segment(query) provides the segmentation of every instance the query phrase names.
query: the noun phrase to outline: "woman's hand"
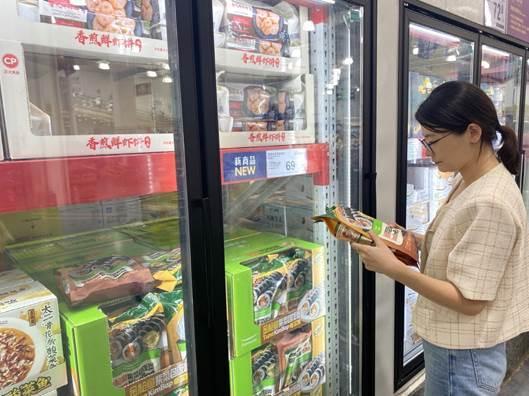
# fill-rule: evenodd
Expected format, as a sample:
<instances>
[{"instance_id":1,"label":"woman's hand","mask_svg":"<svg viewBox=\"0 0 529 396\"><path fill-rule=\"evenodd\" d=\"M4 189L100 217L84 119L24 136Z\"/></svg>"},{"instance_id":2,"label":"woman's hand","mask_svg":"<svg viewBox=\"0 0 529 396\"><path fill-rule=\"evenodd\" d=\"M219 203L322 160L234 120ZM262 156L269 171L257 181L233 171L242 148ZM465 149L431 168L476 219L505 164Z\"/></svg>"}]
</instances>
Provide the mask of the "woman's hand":
<instances>
[{"instance_id":1,"label":"woman's hand","mask_svg":"<svg viewBox=\"0 0 529 396\"><path fill-rule=\"evenodd\" d=\"M407 266L395 257L393 253L377 235L370 231L369 234L371 238L375 242L375 246L371 246L355 243L351 243L351 247L357 252L368 270L384 274L393 278L397 270L398 270Z\"/></svg>"}]
</instances>

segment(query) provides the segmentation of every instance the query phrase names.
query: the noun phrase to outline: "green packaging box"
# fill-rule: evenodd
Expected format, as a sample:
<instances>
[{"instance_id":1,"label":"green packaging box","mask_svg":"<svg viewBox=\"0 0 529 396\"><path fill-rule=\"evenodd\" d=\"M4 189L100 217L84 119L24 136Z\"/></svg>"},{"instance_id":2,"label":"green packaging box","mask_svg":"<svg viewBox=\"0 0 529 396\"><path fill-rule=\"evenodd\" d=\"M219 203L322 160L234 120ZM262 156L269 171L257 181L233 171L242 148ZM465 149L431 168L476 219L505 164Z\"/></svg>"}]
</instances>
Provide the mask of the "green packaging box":
<instances>
[{"instance_id":1,"label":"green packaging box","mask_svg":"<svg viewBox=\"0 0 529 396\"><path fill-rule=\"evenodd\" d=\"M302 326L325 314L324 287L325 269L323 247L316 244L271 233L260 233L248 237L231 240L226 243L226 276L231 357L236 357L247 354L276 336Z\"/></svg>"},{"instance_id":2,"label":"green packaging box","mask_svg":"<svg viewBox=\"0 0 529 396\"><path fill-rule=\"evenodd\" d=\"M64 351L68 366L70 380L69 387L69 394L88 396L96 395L115 396L145 396L149 394L169 394L173 390L177 390L187 384L187 363L185 359L185 347L179 344L174 348L183 359L179 361L171 354L170 364L139 380L123 387L118 387L113 384L113 371L111 359L111 342L109 336L109 320L107 304L94 304L78 308L72 308L61 300L59 306L61 326L63 331ZM114 255L139 256L148 255L161 249L139 242L126 233L111 230L109 231L94 232L63 238L55 238L37 242L19 244L8 247L7 253L15 267L22 270L47 286L53 293L61 298L62 294L57 286L55 274L56 269L82 264L94 259ZM120 303L130 299L120 299L112 304ZM139 303L141 296L134 299L132 303Z\"/></svg>"},{"instance_id":3,"label":"green packaging box","mask_svg":"<svg viewBox=\"0 0 529 396\"><path fill-rule=\"evenodd\" d=\"M231 396L249 396L296 395L319 396L323 395L323 385L325 381L325 318L322 317L298 329L277 336L259 348L230 360L229 368L230 372Z\"/></svg>"}]
</instances>

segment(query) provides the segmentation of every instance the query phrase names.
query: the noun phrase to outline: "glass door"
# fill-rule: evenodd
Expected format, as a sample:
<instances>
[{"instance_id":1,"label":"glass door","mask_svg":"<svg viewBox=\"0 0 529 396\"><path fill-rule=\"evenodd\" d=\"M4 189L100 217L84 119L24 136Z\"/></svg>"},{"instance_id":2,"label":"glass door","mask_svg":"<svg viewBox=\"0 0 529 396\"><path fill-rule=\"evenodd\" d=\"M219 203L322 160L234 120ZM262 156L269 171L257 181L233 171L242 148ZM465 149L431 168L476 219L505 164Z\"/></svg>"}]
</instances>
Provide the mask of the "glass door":
<instances>
[{"instance_id":1,"label":"glass door","mask_svg":"<svg viewBox=\"0 0 529 396\"><path fill-rule=\"evenodd\" d=\"M406 42L403 52L406 58L403 72L405 99L402 104L401 165L397 211L400 223L410 230L418 234L423 234L451 189L452 175L440 172L431 161L427 152L420 142L422 131L414 116L418 107L437 86L449 80L459 80L473 82L475 74L475 55L477 38L467 32L406 10L407 16ZM422 347L420 339L415 333L411 321L412 311L417 298L417 293L401 285L397 285L396 292L395 387L398 388L416 373L422 365Z\"/></svg>"},{"instance_id":2,"label":"glass door","mask_svg":"<svg viewBox=\"0 0 529 396\"><path fill-rule=\"evenodd\" d=\"M480 78L480 86L482 90L486 92L493 102L498 113L498 117L501 124L509 126L518 134L520 123L520 105L523 76L522 71L523 67L524 51L520 49L487 38L483 38L481 47Z\"/></svg>"},{"instance_id":3,"label":"glass door","mask_svg":"<svg viewBox=\"0 0 529 396\"><path fill-rule=\"evenodd\" d=\"M196 361L193 321L192 288L185 150L182 120L179 63L176 51L169 60L168 49L177 47L175 15L167 12L165 1L25 1L5 0L0 18L0 80L3 159L0 163L0 184L6 193L0 199L0 347L1 395L41 395L56 391L72 395L188 395L188 379L197 380L187 361Z\"/></svg>"},{"instance_id":4,"label":"glass door","mask_svg":"<svg viewBox=\"0 0 529 396\"><path fill-rule=\"evenodd\" d=\"M231 392L232 396L302 394L359 395L362 391L362 298L361 294L362 268L348 246L333 239L322 224L313 225L312 216L325 213L326 208L337 204L362 209L364 196L362 189L365 96L365 7L340 0L335 2L307 1L257 2L242 0L212 1L215 50L217 106L223 192L226 276L227 286Z\"/></svg>"},{"instance_id":5,"label":"glass door","mask_svg":"<svg viewBox=\"0 0 529 396\"><path fill-rule=\"evenodd\" d=\"M522 194L526 208L529 208L529 186L525 179L529 172L528 168L529 164L527 160L527 156L529 152L529 112L527 108L529 104L529 61L526 54L526 77L525 98L524 119L522 128L521 147L522 158L521 159L521 184Z\"/></svg>"}]
</instances>

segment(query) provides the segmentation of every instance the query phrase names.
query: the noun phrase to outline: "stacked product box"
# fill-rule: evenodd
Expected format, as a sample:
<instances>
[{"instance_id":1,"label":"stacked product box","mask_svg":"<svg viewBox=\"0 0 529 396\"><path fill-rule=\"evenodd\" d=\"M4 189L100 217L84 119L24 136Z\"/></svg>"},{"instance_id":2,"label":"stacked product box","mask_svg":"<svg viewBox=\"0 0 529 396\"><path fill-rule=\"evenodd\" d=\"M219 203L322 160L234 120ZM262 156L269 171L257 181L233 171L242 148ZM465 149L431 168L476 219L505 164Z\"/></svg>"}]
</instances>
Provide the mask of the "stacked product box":
<instances>
[{"instance_id":1,"label":"stacked product box","mask_svg":"<svg viewBox=\"0 0 529 396\"><path fill-rule=\"evenodd\" d=\"M33 280L20 270L15 269L0 272L0 351L0 364L2 374L0 378L0 394L8 396L23 395L44 395L62 386L67 383L65 358L63 352L57 298L39 282Z\"/></svg>"},{"instance_id":2,"label":"stacked product box","mask_svg":"<svg viewBox=\"0 0 529 396\"><path fill-rule=\"evenodd\" d=\"M319 394L325 379L325 338L324 259L322 246L304 241L269 233L261 233L229 241L226 247L226 269L230 342L231 353L230 368L232 395L272 395Z\"/></svg>"},{"instance_id":3,"label":"stacked product box","mask_svg":"<svg viewBox=\"0 0 529 396\"><path fill-rule=\"evenodd\" d=\"M178 390L182 396L182 388L187 382L187 367L184 323L180 249L165 250L143 242L157 240L154 235L147 239L145 229L143 241L136 240L126 232L112 231L98 232L8 247L8 254L14 264L45 284L60 297L59 311L66 344L70 378L70 393L76 395L128 395L169 394Z\"/></svg>"}]
</instances>

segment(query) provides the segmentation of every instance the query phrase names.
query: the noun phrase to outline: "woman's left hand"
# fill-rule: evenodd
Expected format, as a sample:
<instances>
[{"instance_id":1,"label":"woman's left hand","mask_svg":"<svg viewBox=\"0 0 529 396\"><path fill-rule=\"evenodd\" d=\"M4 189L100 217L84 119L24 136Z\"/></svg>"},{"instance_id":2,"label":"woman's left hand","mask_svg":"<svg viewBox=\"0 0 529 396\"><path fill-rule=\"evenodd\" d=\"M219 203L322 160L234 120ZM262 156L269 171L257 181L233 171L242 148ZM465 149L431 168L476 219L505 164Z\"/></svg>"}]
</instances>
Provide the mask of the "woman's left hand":
<instances>
[{"instance_id":1,"label":"woman's left hand","mask_svg":"<svg viewBox=\"0 0 529 396\"><path fill-rule=\"evenodd\" d=\"M369 234L371 238L375 242L375 246L371 246L355 243L351 243L351 247L357 252L368 270L384 274L393 278L392 274L401 266L405 267L406 265L399 260L397 258L394 254L377 235L370 231Z\"/></svg>"}]
</instances>

